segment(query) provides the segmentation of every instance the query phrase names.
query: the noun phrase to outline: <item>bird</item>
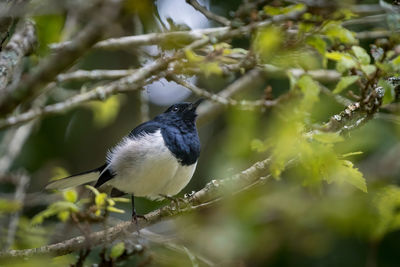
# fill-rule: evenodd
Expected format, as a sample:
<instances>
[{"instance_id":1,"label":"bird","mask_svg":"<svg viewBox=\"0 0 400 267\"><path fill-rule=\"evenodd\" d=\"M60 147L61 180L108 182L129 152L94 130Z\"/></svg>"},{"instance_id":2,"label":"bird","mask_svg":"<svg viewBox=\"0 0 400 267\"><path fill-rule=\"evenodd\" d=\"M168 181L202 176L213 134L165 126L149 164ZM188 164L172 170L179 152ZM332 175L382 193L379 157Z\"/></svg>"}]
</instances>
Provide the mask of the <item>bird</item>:
<instances>
[{"instance_id":1,"label":"bird","mask_svg":"<svg viewBox=\"0 0 400 267\"><path fill-rule=\"evenodd\" d=\"M134 197L144 197L154 200L159 200L176 195L189 183L195 171L200 153L200 142L196 126L197 108L204 99L200 99L195 102L183 102L172 105L165 111L152 119L137 126L117 144L108 151L105 162L102 166L51 182L47 185L45 189L64 189L94 182L96 188L106 185L112 186L111 196L117 196L131 193L132 205L132 219L137 222L137 218L142 216L136 213Z\"/></svg>"}]
</instances>

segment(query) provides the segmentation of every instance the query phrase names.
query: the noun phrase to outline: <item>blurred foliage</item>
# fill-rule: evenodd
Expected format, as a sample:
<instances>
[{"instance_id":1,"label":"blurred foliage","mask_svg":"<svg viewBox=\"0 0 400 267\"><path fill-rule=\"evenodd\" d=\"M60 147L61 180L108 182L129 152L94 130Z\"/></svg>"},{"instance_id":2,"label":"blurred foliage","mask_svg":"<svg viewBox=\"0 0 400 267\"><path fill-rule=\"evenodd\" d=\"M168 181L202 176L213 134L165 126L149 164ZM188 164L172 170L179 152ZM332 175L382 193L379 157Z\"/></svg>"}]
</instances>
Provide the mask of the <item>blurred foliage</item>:
<instances>
[{"instance_id":1,"label":"blurred foliage","mask_svg":"<svg viewBox=\"0 0 400 267\"><path fill-rule=\"evenodd\" d=\"M299 4L293 5L288 1L208 1L210 11L228 16L234 28L298 10L307 10L299 19L258 28L244 37L215 42L200 49L185 49L183 58L173 63L176 74L196 77L198 85L215 94L250 69L272 65L283 72L268 73L263 81L236 95L234 99L252 101L277 100L278 104L271 109L229 106L224 114L199 129L203 149L194 178L182 194L200 189L210 180L229 177L268 157L272 159L265 180L241 192L228 192L221 200L207 208L179 216L146 229L139 238L128 233L124 239L106 243L104 247L59 257L39 257L26 261L0 260L0 266L80 266L95 264L102 266L210 266L277 266L398 266L398 245L400 241L400 147L399 142L400 132L398 112L399 85L395 81L400 69L400 36L394 31L388 37L359 39L356 32L397 29L398 18L393 14L380 23L345 26L345 22L364 18L354 1L319 1L330 5L322 7ZM29 203L50 179L57 179L103 164L106 152L142 120L139 108L146 109L135 92L91 102L66 114L46 118L37 124L19 156L14 162L12 171L24 168L33 177L24 202L13 198L18 185L8 181L0 181L0 245L5 247L10 221L15 214L20 214L14 240L10 247L15 249L34 248L98 230L122 220L131 220L129 199L115 197L90 186L49 194L39 194L40 204ZM157 47L127 48L122 51L93 51L79 60L73 68L139 68L141 64L170 54L190 43L190 37L162 40ZM120 24L111 30L121 36L162 31L188 29L185 24L163 16L160 2L125 0ZM49 44L63 40L72 8L61 0L59 6L33 12L40 45L31 59L38 60L50 54ZM375 110L369 112L367 103L361 103L360 111L371 121L344 134L339 131L330 131L321 126L346 108L330 96L343 97L354 102L366 99L376 86L384 88L383 107L378 115ZM96 81L61 83L62 89L52 92L49 103L66 94L73 94L100 83ZM145 213L166 204L137 198L138 213ZM310 70L339 71L340 79L317 79ZM156 115L165 109L150 103L151 115ZM178 17L184 2L171 1ZM83 20L77 22L71 36L78 34ZM357 4L376 4L376 1L357 1ZM349 125L354 125L361 117L356 117ZM301 75L294 74L293 69L303 71ZM333 94L323 94L327 87ZM167 98L177 99L173 92ZM156 90L166 90L169 84Z\"/></svg>"}]
</instances>

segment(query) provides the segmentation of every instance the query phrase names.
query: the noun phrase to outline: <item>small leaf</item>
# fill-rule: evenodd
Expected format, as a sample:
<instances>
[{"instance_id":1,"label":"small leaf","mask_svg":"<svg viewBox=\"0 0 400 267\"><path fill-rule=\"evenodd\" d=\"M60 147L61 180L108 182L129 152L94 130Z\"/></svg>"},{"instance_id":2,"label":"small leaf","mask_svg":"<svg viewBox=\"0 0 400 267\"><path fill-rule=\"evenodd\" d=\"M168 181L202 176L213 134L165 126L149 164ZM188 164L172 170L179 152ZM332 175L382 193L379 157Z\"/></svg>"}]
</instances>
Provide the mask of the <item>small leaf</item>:
<instances>
[{"instance_id":1,"label":"small leaf","mask_svg":"<svg viewBox=\"0 0 400 267\"><path fill-rule=\"evenodd\" d=\"M310 76L304 75L299 79L298 84L304 96L302 103L305 106L309 109L311 108L313 104L319 100L318 96L320 91L318 83L311 78Z\"/></svg>"},{"instance_id":2,"label":"small leaf","mask_svg":"<svg viewBox=\"0 0 400 267\"><path fill-rule=\"evenodd\" d=\"M344 158L352 156L359 155L363 154L363 152L359 151L357 152L352 152L341 155L342 158Z\"/></svg>"},{"instance_id":3,"label":"small leaf","mask_svg":"<svg viewBox=\"0 0 400 267\"><path fill-rule=\"evenodd\" d=\"M116 95L108 98L104 101L95 101L88 103L89 106L93 112L93 120L95 125L100 128L104 127L108 125L114 121L118 114L121 106L121 102L123 101L124 97L120 95Z\"/></svg>"},{"instance_id":4,"label":"small leaf","mask_svg":"<svg viewBox=\"0 0 400 267\"><path fill-rule=\"evenodd\" d=\"M338 71L342 72L342 73L347 70L356 66L356 63L354 59L349 54L337 52L335 51L333 52L329 52L325 53L325 55L327 58L338 62L337 67Z\"/></svg>"},{"instance_id":5,"label":"small leaf","mask_svg":"<svg viewBox=\"0 0 400 267\"><path fill-rule=\"evenodd\" d=\"M393 84L384 79L380 79L378 82L378 86L380 86L384 88L385 92L383 99L383 105L385 105L393 102L395 97L394 87Z\"/></svg>"},{"instance_id":6,"label":"small leaf","mask_svg":"<svg viewBox=\"0 0 400 267\"><path fill-rule=\"evenodd\" d=\"M122 214L126 212L125 211L121 209L116 208L112 206L108 206L107 209L108 211Z\"/></svg>"},{"instance_id":7,"label":"small leaf","mask_svg":"<svg viewBox=\"0 0 400 267\"><path fill-rule=\"evenodd\" d=\"M114 259L118 258L119 257L123 254L125 250L125 246L123 242L119 242L121 243L118 243L111 248L110 257Z\"/></svg>"},{"instance_id":8,"label":"small leaf","mask_svg":"<svg viewBox=\"0 0 400 267\"><path fill-rule=\"evenodd\" d=\"M360 63L364 65L368 65L369 64L371 59L367 52L361 47L359 46L352 46L352 49L355 55L360 62Z\"/></svg>"},{"instance_id":9,"label":"small leaf","mask_svg":"<svg viewBox=\"0 0 400 267\"><path fill-rule=\"evenodd\" d=\"M76 191L72 189L70 190L68 190L63 193L64 199L69 202L75 203L77 200L78 196Z\"/></svg>"},{"instance_id":10,"label":"small leaf","mask_svg":"<svg viewBox=\"0 0 400 267\"><path fill-rule=\"evenodd\" d=\"M203 57L196 54L196 53L189 49L186 49L185 51L185 55L187 59L190 63L198 63L203 61Z\"/></svg>"},{"instance_id":11,"label":"small leaf","mask_svg":"<svg viewBox=\"0 0 400 267\"><path fill-rule=\"evenodd\" d=\"M70 211L62 211L58 213L57 216L58 217L60 221L65 222L69 219L70 213Z\"/></svg>"},{"instance_id":12,"label":"small leaf","mask_svg":"<svg viewBox=\"0 0 400 267\"><path fill-rule=\"evenodd\" d=\"M354 33L346 29L340 25L340 23L333 22L329 22L323 29L323 33L329 38L333 41L336 40L340 41L341 43L350 44L357 44L358 42L356 38Z\"/></svg>"},{"instance_id":13,"label":"small leaf","mask_svg":"<svg viewBox=\"0 0 400 267\"><path fill-rule=\"evenodd\" d=\"M256 53L264 63L269 63L268 61L276 52L279 48L282 41L282 34L279 28L271 26L272 27L263 28L257 31L255 38L253 42L253 48Z\"/></svg>"},{"instance_id":14,"label":"small leaf","mask_svg":"<svg viewBox=\"0 0 400 267\"><path fill-rule=\"evenodd\" d=\"M96 196L100 194L100 192L94 187L90 185L85 185L85 187L93 192Z\"/></svg>"},{"instance_id":15,"label":"small leaf","mask_svg":"<svg viewBox=\"0 0 400 267\"><path fill-rule=\"evenodd\" d=\"M107 194L105 193L101 193L95 196L95 204L99 207L104 206L106 204Z\"/></svg>"},{"instance_id":16,"label":"small leaf","mask_svg":"<svg viewBox=\"0 0 400 267\"><path fill-rule=\"evenodd\" d=\"M52 170L52 176L50 180L51 181L53 181L61 179L69 176L69 174L67 170L61 167L54 167Z\"/></svg>"},{"instance_id":17,"label":"small leaf","mask_svg":"<svg viewBox=\"0 0 400 267\"><path fill-rule=\"evenodd\" d=\"M338 83L333 91L334 94L338 94L341 93L341 92L352 84L356 82L359 78L360 77L355 75L353 76L342 77Z\"/></svg>"},{"instance_id":18,"label":"small leaf","mask_svg":"<svg viewBox=\"0 0 400 267\"><path fill-rule=\"evenodd\" d=\"M376 72L376 70L377 70L375 65L363 65L362 64L361 69L367 76L371 76L372 74Z\"/></svg>"},{"instance_id":19,"label":"small leaf","mask_svg":"<svg viewBox=\"0 0 400 267\"><path fill-rule=\"evenodd\" d=\"M325 55L326 50L326 46L327 46L325 41L321 37L314 35L312 35L307 38L306 43L316 49L321 55Z\"/></svg>"},{"instance_id":20,"label":"small leaf","mask_svg":"<svg viewBox=\"0 0 400 267\"><path fill-rule=\"evenodd\" d=\"M367 193L367 188L365 178L364 178L362 173L356 168L353 167L353 163L351 161L345 160L341 160L347 171L347 176L344 181L352 185L364 192Z\"/></svg>"},{"instance_id":21,"label":"small leaf","mask_svg":"<svg viewBox=\"0 0 400 267\"><path fill-rule=\"evenodd\" d=\"M398 65L400 64L400 55L398 56L394 59L392 61L393 64Z\"/></svg>"},{"instance_id":22,"label":"small leaf","mask_svg":"<svg viewBox=\"0 0 400 267\"><path fill-rule=\"evenodd\" d=\"M127 198L115 197L116 198L112 198L115 202L119 202L128 203L131 201Z\"/></svg>"}]
</instances>

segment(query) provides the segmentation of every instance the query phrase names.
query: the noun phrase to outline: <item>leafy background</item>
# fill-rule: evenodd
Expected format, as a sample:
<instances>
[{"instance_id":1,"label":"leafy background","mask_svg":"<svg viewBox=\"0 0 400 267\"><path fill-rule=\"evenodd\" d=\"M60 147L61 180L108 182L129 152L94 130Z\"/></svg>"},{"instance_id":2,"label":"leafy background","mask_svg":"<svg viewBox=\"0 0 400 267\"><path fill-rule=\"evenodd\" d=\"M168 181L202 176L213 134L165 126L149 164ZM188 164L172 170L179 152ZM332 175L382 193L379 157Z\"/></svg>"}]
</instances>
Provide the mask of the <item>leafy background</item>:
<instances>
[{"instance_id":1,"label":"leafy background","mask_svg":"<svg viewBox=\"0 0 400 267\"><path fill-rule=\"evenodd\" d=\"M237 105L228 108L216 118L199 127L202 151L194 178L181 194L201 189L209 180L229 177L272 155L270 174L262 185L238 194L227 194L218 205L182 216L166 223L149 228L158 235L111 244L105 252L121 266L143 265L166 266L210 265L237 266L399 266L398 250L400 238L399 137L399 122L396 112L383 111L387 116L378 117L342 136L338 131L325 132L320 126L345 108L320 91L324 85L335 94L350 98L349 91L361 96L360 82L374 78L385 90L383 105L395 102L395 88L386 78L396 76L400 67L398 25L398 14L388 14L379 24L347 24L342 22L362 17L354 8L363 4L377 4L377 1L341 1L335 12L309 9L299 24L300 35L291 36L283 27L273 26L260 29L251 36L213 45L214 50L222 49L226 54L254 53L260 66L267 64L286 70L291 68L336 70L342 75L339 81L318 82L307 75L299 77L282 74L270 75L235 99L260 100L272 87L271 98L277 99L285 94L290 98L271 109L244 110ZM102 165L106 152L147 116L143 112L143 92L130 92L113 96L102 102L94 101L60 115L46 117L37 123L9 173L25 172L31 177L27 195L33 198L50 180ZM54 199L24 206L12 248L17 249L36 247L78 235L82 231L73 224L73 214L86 208L85 202L77 199L90 199L86 192L94 189L82 188L58 194ZM114 30L122 36L136 33L131 17L136 13L142 24L142 33L190 29L179 14L169 19L162 11L184 7L184 1L124 1L125 16ZM36 24L39 43L37 50L24 64L27 71L51 53L48 44L63 41L67 4L63 2L33 1L31 15ZM182 73L197 69L196 84L210 92L219 92L238 77L240 73L222 74L223 57L206 57L207 51L188 51L182 66ZM138 69L143 62L153 60L154 47L149 47L147 51L132 49L109 51L92 50L79 60L72 69ZM250 16L260 13L271 16L287 13L305 6L279 1L266 1L257 12L234 17L231 13L246 5L236 1L212 1L205 3L211 11L230 18L233 23L248 23ZM150 118L162 112L168 104L185 99L193 101L196 97L166 80L143 88L149 100ZM120 220L130 220L130 204L120 199L112 199L104 193L94 192L98 215L106 210L111 212L107 225ZM0 264L13 266L66 265L76 263L79 253L58 257L39 257L27 262L6 260ZM5 243L9 215L22 208L21 204L0 196L1 244ZM62 84L62 90L55 91L48 101L53 104L58 99L100 82L76 81ZM381 30L393 30L388 38L359 40L353 32ZM144 214L169 202L154 202L144 199L136 199L137 213ZM84 261L87 266L101 261L102 249L96 247ZM125 258L120 258L124 251L140 245L142 251ZM159 46L166 50L179 49L181 45L172 40ZM4 196L14 192L14 186L2 182L0 190ZM194 10L190 14L200 16L204 27L219 26L214 22L206 19ZM296 158L295 166L285 166L292 158ZM380 46L385 50L385 59L381 58ZM101 229L103 224L93 224L93 229ZM55 195L45 193L43 200ZM166 91L158 96L157 91Z\"/></svg>"}]
</instances>

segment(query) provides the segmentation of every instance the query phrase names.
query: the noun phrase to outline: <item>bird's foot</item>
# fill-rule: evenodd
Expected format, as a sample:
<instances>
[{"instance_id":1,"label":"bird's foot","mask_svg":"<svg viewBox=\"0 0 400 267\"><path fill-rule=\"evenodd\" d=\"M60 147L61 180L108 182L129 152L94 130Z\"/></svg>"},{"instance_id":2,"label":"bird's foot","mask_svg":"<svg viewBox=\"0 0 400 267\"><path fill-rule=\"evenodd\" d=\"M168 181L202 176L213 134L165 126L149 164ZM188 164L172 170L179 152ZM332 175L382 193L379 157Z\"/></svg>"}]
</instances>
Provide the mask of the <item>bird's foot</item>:
<instances>
[{"instance_id":1,"label":"bird's foot","mask_svg":"<svg viewBox=\"0 0 400 267\"><path fill-rule=\"evenodd\" d=\"M137 223L135 224L138 225L138 218L142 219L146 221L148 221L148 220L144 215L140 215L135 213L133 214L132 215L132 219L131 217L132 222L133 222Z\"/></svg>"},{"instance_id":2,"label":"bird's foot","mask_svg":"<svg viewBox=\"0 0 400 267\"><path fill-rule=\"evenodd\" d=\"M187 199L179 197L175 197L167 195L161 194L159 195L164 198L169 200L175 204L175 207L178 211L181 210L181 206L180 203L183 202L186 206L187 202L188 204Z\"/></svg>"}]
</instances>

